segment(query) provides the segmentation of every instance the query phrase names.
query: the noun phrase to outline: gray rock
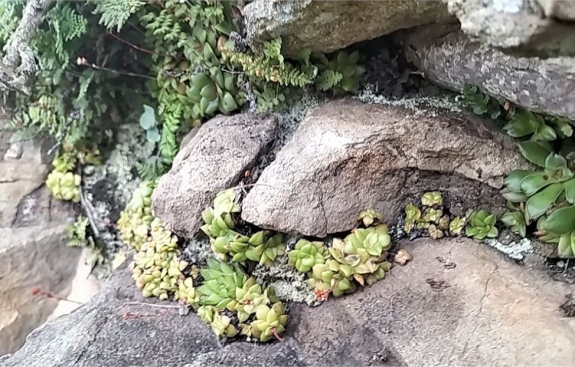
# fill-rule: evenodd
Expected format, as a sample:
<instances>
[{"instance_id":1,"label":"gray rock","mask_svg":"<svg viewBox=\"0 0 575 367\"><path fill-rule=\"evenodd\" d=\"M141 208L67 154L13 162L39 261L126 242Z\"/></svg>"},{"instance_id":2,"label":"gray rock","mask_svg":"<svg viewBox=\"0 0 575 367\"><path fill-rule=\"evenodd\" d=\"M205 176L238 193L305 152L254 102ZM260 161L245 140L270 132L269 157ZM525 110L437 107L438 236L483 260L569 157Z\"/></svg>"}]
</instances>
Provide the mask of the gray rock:
<instances>
[{"instance_id":1,"label":"gray rock","mask_svg":"<svg viewBox=\"0 0 575 367\"><path fill-rule=\"evenodd\" d=\"M484 206L491 207L502 202L496 190L502 187L503 179L508 172L525 164L510 138L488 126L486 122L473 116L460 114L445 110L414 110L388 105L370 105L352 100L340 100L325 104L309 113L289 143L279 152L275 161L264 170L257 183L245 198L242 208L242 219L265 228L319 237L352 229L360 212L372 206L382 213L386 222L395 222L406 203L418 200L423 192L431 190L445 190L447 204L453 212L460 214L466 209Z\"/></svg>"},{"instance_id":2,"label":"gray rock","mask_svg":"<svg viewBox=\"0 0 575 367\"><path fill-rule=\"evenodd\" d=\"M418 1L414 0L397 2L367 1L323 1L301 0L297 1L287 0L256 0L245 7L244 12L250 43L257 45L264 41L281 36L284 42L284 53L295 54L303 48L309 48L313 51L331 52L360 41L372 39L398 30L426 24L451 22L455 19L448 14L446 5L436 1Z\"/></svg>"},{"instance_id":3,"label":"gray rock","mask_svg":"<svg viewBox=\"0 0 575 367\"><path fill-rule=\"evenodd\" d=\"M76 272L76 267L81 251L66 246L66 224L73 216L65 206L52 199L48 189L42 186L48 171L47 144L41 140L22 143L22 153L7 160L0 160L0 355L15 351L23 345L27 334L46 321L58 304L55 300L32 295L32 289L39 287L45 291L64 298L69 293L72 280ZM9 133L0 131L0 151L7 152L9 145Z\"/></svg>"},{"instance_id":4,"label":"gray rock","mask_svg":"<svg viewBox=\"0 0 575 367\"><path fill-rule=\"evenodd\" d=\"M562 21L572 20L575 13L575 7L572 3L553 0L488 0L444 0L448 5L450 13L454 14L461 21L461 29L468 35L492 46L507 49L511 52L552 56L575 56L575 27Z\"/></svg>"},{"instance_id":5,"label":"gray rock","mask_svg":"<svg viewBox=\"0 0 575 367\"><path fill-rule=\"evenodd\" d=\"M56 319L30 335L25 346L13 355L0 358L0 367L69 367L129 366L168 367L225 366L229 367L260 366L444 366L449 365L530 366L573 365L575 361L575 339L573 320L563 318L558 307L575 286L549 280L548 276L541 268L516 265L491 249L466 239L446 239L439 241L421 240L404 245L415 258L407 266L394 268L386 279L352 295L329 301L316 308L293 304L289 312L290 318L283 342L263 345L240 342L220 345L209 328L194 315L178 316L178 310L125 303L143 301L126 268L122 268L95 298L72 314Z\"/></svg>"},{"instance_id":6,"label":"gray rock","mask_svg":"<svg viewBox=\"0 0 575 367\"><path fill-rule=\"evenodd\" d=\"M466 83L476 85L488 94L506 99L513 103L532 111L575 119L575 59L566 57L545 59L535 58L518 58L510 56L491 47L474 42L460 32L445 28L432 26L419 28L403 38L408 59L415 64L429 80L443 87L460 91Z\"/></svg>"},{"instance_id":7,"label":"gray rock","mask_svg":"<svg viewBox=\"0 0 575 367\"><path fill-rule=\"evenodd\" d=\"M204 124L190 141L177 155L170 171L160 179L158 186L153 195L153 208L155 215L163 220L172 231L185 237L194 237L202 224L201 213L211 202L219 192L235 185L243 178L245 172L255 164L259 156L265 152L275 137L277 123L275 118L270 115L258 115L238 114L240 115L216 117Z\"/></svg>"}]
</instances>

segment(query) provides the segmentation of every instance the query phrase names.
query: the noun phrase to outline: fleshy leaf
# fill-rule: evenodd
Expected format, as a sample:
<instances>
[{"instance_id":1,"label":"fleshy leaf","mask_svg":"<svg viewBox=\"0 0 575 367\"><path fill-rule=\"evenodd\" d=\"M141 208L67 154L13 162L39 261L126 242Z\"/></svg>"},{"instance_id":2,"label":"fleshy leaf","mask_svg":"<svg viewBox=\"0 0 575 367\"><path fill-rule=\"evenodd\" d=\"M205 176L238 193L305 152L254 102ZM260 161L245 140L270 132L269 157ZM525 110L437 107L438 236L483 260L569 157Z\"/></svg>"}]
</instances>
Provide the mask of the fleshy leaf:
<instances>
[{"instance_id":1,"label":"fleshy leaf","mask_svg":"<svg viewBox=\"0 0 575 367\"><path fill-rule=\"evenodd\" d=\"M156 126L156 122L154 109L148 105L144 105L144 113L140 116L140 120L139 121L140 125L144 130L148 130L155 126Z\"/></svg>"},{"instance_id":2,"label":"fleshy leaf","mask_svg":"<svg viewBox=\"0 0 575 367\"><path fill-rule=\"evenodd\" d=\"M522 154L526 159L535 164L541 167L545 167L545 161L551 152L550 150L542 145L535 141L524 141L526 142L519 143L518 146Z\"/></svg>"},{"instance_id":3,"label":"fleshy leaf","mask_svg":"<svg viewBox=\"0 0 575 367\"><path fill-rule=\"evenodd\" d=\"M570 206L555 210L541 225L542 229L555 234L562 235L572 232L575 228L575 206Z\"/></svg>"},{"instance_id":4,"label":"fleshy leaf","mask_svg":"<svg viewBox=\"0 0 575 367\"><path fill-rule=\"evenodd\" d=\"M555 202L559 195L563 192L564 188L563 184L552 184L540 192L533 196L527 201L525 209L525 218L527 222L537 218L544 214L551 206Z\"/></svg>"}]
</instances>

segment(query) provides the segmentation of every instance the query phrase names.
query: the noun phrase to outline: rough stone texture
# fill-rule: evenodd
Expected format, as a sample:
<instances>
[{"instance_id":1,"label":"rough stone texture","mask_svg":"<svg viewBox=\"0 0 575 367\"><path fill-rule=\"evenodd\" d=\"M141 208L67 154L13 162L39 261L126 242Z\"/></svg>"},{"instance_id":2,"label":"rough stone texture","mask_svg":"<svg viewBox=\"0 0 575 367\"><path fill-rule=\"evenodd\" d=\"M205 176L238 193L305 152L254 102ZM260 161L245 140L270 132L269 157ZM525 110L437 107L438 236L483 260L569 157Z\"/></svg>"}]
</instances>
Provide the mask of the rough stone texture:
<instances>
[{"instance_id":1,"label":"rough stone texture","mask_svg":"<svg viewBox=\"0 0 575 367\"><path fill-rule=\"evenodd\" d=\"M66 207L51 199L49 192L42 184L48 171L49 160L46 156L47 144L36 141L18 144L19 148L10 147L8 131L0 131L0 151L4 152L0 160L0 355L14 351L23 345L27 334L46 321L58 304L56 300L47 300L31 294L33 288L38 287L57 295L66 296L75 273L80 250L67 247L65 225L71 216ZM20 150L19 154L9 156L8 152Z\"/></svg>"},{"instance_id":2,"label":"rough stone texture","mask_svg":"<svg viewBox=\"0 0 575 367\"><path fill-rule=\"evenodd\" d=\"M454 90L461 90L466 83L476 85L492 96L502 97L513 103L532 111L575 119L575 58L552 58L548 59L530 58L518 58L505 54L490 47L472 41L460 32L442 27L431 26L418 29L412 32L406 37L402 37L405 43L406 55L427 78L440 86Z\"/></svg>"},{"instance_id":3,"label":"rough stone texture","mask_svg":"<svg viewBox=\"0 0 575 367\"><path fill-rule=\"evenodd\" d=\"M575 26L564 21L573 19L575 12L575 7L571 2L550 0L444 0L448 5L449 11L460 20L462 30L471 37L476 38L489 45L503 48L515 53L549 56L575 56Z\"/></svg>"},{"instance_id":4,"label":"rough stone texture","mask_svg":"<svg viewBox=\"0 0 575 367\"><path fill-rule=\"evenodd\" d=\"M172 231L185 237L194 237L202 224L201 213L211 202L220 191L236 185L244 175L245 171L253 166L260 155L264 153L275 137L277 122L271 115L258 115L238 114L240 115L216 117L204 124L177 155L170 171L160 179L158 186L153 195L153 208L155 215L163 220Z\"/></svg>"},{"instance_id":5,"label":"rough stone texture","mask_svg":"<svg viewBox=\"0 0 575 367\"><path fill-rule=\"evenodd\" d=\"M546 16L550 18L554 18L566 21L570 21L575 20L575 3L571 1L567 0L537 0L537 3L542 7L544 12Z\"/></svg>"},{"instance_id":6,"label":"rough stone texture","mask_svg":"<svg viewBox=\"0 0 575 367\"><path fill-rule=\"evenodd\" d=\"M455 20L448 14L446 5L437 1L405 1L395 2L373 1L352 1L272 0L256 0L245 7L244 12L250 43L257 45L263 41L282 36L285 54L295 54L303 48L309 48L313 51L331 52L360 41L372 39L398 30L426 24L451 22Z\"/></svg>"},{"instance_id":7,"label":"rough stone texture","mask_svg":"<svg viewBox=\"0 0 575 367\"><path fill-rule=\"evenodd\" d=\"M575 318L562 318L559 306L574 289L574 285L551 281L545 272L537 268L517 265L493 250L467 239L447 239L436 242L425 240L405 244L415 259L406 266L394 268L387 278L355 294L327 302L316 308L299 305L291 306L289 324L282 343L259 345L240 342L220 345L207 326L194 315L179 316L176 309L163 309L125 304L126 301L142 301L126 267L122 269L91 302L71 314L57 319L31 334L25 346L13 355L0 358L0 367L67 367L128 366L167 367L225 366L232 367L258 366L279 367L304 366L430 366L462 365L471 366L566 366L575 364ZM128 312L149 315L141 318L124 318Z\"/></svg>"},{"instance_id":8,"label":"rough stone texture","mask_svg":"<svg viewBox=\"0 0 575 367\"><path fill-rule=\"evenodd\" d=\"M349 230L355 225L359 212L373 206L382 213L386 222L395 222L407 202L417 200L424 191L440 189L446 191L446 203L454 213L465 208L486 206L491 207L499 203L496 189L502 186L503 178L508 172L525 164L510 138L491 128L482 119L445 110L415 110L386 105L369 105L353 100L341 100L328 103L310 112L302 123L292 139L278 154L276 160L264 170L257 183L242 203L242 219L261 227L319 237Z\"/></svg>"}]
</instances>

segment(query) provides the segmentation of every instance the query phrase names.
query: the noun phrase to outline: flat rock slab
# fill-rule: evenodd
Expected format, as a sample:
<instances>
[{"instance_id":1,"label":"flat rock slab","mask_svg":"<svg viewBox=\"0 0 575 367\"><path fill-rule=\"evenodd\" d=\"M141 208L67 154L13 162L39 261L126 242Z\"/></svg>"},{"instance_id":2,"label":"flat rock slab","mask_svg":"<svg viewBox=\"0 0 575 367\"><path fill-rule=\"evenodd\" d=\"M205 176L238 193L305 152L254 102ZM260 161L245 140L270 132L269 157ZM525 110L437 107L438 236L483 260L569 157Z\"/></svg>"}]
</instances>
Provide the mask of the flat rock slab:
<instances>
[{"instance_id":1,"label":"flat rock slab","mask_svg":"<svg viewBox=\"0 0 575 367\"><path fill-rule=\"evenodd\" d=\"M153 208L155 216L161 218L174 233L189 238L197 234L202 223L201 212L208 206L219 192L235 185L244 177L245 172L255 164L259 156L264 154L275 137L277 123L275 118L270 115L259 115L237 114L239 115L215 117L203 125L177 155L170 171L161 178L153 196Z\"/></svg>"},{"instance_id":2,"label":"flat rock slab","mask_svg":"<svg viewBox=\"0 0 575 367\"><path fill-rule=\"evenodd\" d=\"M492 47L475 42L470 39L460 31L440 26L421 27L402 38L405 45L406 56L427 78L436 84L449 89L460 91L467 84L475 85L491 96L500 97L529 110L554 116L561 116L575 119L575 58L569 57L544 58L532 57L515 57L504 53Z\"/></svg>"},{"instance_id":3,"label":"flat rock slab","mask_svg":"<svg viewBox=\"0 0 575 367\"><path fill-rule=\"evenodd\" d=\"M504 175L513 170L526 164L511 139L476 117L443 110L415 110L387 105L370 105L348 99L328 103L308 113L293 137L278 154L276 160L263 171L259 179L242 204L242 219L258 226L283 232L293 232L322 238L328 234L347 231L353 228L361 211L373 206L383 214L385 223L395 222L408 202L418 201L423 192L433 190L445 191L447 206L456 214L463 214L466 209L501 204L501 199L496 190L502 186Z\"/></svg>"},{"instance_id":4,"label":"flat rock slab","mask_svg":"<svg viewBox=\"0 0 575 367\"><path fill-rule=\"evenodd\" d=\"M288 0L256 0L245 7L244 12L249 41L256 45L264 41L281 36L283 41L283 53L295 54L306 47L313 51L328 52L334 51L360 41L369 40L398 30L426 24L452 22L456 19L448 14L447 5L437 1L406 1L394 2L372 1L322 1L302 0L298 1Z\"/></svg>"},{"instance_id":5,"label":"flat rock slab","mask_svg":"<svg viewBox=\"0 0 575 367\"><path fill-rule=\"evenodd\" d=\"M291 307L289 325L282 343L261 345L239 342L220 345L209 328L194 315L179 316L176 309L161 309L124 303L142 300L125 266L92 301L69 315L56 319L30 335L26 345L12 356L0 357L0 367L69 367L131 366L164 367L228 366L233 367L258 366L437 366L456 365L479 366L530 366L573 365L575 361L575 318L562 318L559 306L574 289L573 285L551 281L544 271L516 264L504 258L496 251L467 239L447 239L439 241L422 240L405 244L415 258L407 266L394 268L387 278L355 294L327 302L315 309L300 304Z\"/></svg>"}]
</instances>

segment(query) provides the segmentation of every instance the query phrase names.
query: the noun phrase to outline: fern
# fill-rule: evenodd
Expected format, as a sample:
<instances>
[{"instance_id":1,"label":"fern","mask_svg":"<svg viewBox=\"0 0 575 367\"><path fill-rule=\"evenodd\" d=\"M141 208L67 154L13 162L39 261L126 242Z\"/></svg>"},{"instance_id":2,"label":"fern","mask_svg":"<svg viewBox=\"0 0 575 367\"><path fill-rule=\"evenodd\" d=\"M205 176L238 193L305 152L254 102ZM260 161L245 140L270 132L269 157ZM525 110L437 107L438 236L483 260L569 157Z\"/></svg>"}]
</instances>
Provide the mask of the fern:
<instances>
[{"instance_id":1,"label":"fern","mask_svg":"<svg viewBox=\"0 0 575 367\"><path fill-rule=\"evenodd\" d=\"M136 13L139 9L145 5L145 1L133 0L93 0L96 4L95 13L101 15L99 23L110 29L114 28L119 32L132 14Z\"/></svg>"}]
</instances>

